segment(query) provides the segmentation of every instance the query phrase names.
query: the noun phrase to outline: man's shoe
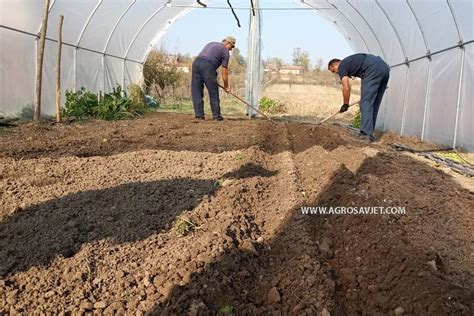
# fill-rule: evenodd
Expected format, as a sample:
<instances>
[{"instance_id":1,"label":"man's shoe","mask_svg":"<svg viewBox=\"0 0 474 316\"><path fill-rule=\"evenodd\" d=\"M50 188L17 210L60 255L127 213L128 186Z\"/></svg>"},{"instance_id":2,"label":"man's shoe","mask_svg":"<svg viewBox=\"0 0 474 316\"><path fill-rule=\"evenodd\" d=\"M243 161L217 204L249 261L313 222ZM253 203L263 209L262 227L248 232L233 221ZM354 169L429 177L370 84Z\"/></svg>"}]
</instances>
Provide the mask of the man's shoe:
<instances>
[{"instance_id":1,"label":"man's shoe","mask_svg":"<svg viewBox=\"0 0 474 316\"><path fill-rule=\"evenodd\" d=\"M217 117L215 117L214 120L217 121L222 121L225 119L221 116Z\"/></svg>"},{"instance_id":2,"label":"man's shoe","mask_svg":"<svg viewBox=\"0 0 474 316\"><path fill-rule=\"evenodd\" d=\"M206 119L204 117L200 117L196 116L195 119L195 121L203 121Z\"/></svg>"},{"instance_id":3,"label":"man's shoe","mask_svg":"<svg viewBox=\"0 0 474 316\"><path fill-rule=\"evenodd\" d=\"M375 142L376 140L376 139L373 135L369 135L362 133L360 133L357 137L358 139L369 142Z\"/></svg>"}]
</instances>

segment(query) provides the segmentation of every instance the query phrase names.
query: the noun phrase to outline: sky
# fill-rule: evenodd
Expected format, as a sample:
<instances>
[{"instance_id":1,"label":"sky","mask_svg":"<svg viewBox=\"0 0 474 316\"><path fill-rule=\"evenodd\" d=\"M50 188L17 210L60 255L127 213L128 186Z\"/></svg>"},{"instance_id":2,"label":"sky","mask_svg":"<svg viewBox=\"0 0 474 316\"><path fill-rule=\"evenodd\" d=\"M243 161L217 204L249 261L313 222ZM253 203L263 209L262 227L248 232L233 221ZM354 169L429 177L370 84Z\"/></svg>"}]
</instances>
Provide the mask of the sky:
<instances>
[{"instance_id":1,"label":"sky","mask_svg":"<svg viewBox=\"0 0 474 316\"><path fill-rule=\"evenodd\" d=\"M286 63L291 64L293 48L300 48L309 54L313 66L320 57L326 63L333 58L343 58L353 53L346 40L331 22L320 16L313 10L263 10L262 17L262 58L277 57L282 58ZM157 47L163 47L167 52L197 55L205 44L212 41L220 41L229 34L237 39L237 46L243 56L247 59L247 43L250 11L236 8L248 8L251 1L235 0L230 0L241 23L240 29L230 10L208 8L204 9L195 9L174 22L157 44ZM261 0L259 5L263 8L305 8L291 0ZM209 3L209 1L202 0L211 7L228 7L227 2L223 0L219 0Z\"/></svg>"}]
</instances>

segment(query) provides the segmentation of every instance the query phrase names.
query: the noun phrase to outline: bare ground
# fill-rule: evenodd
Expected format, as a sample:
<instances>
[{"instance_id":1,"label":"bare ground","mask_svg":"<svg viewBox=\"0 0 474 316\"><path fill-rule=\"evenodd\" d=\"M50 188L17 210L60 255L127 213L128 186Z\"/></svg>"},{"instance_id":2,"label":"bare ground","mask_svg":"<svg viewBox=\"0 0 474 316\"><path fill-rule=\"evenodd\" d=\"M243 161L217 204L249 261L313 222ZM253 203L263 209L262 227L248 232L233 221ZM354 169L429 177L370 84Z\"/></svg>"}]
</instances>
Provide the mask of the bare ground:
<instances>
[{"instance_id":1,"label":"bare ground","mask_svg":"<svg viewBox=\"0 0 474 316\"><path fill-rule=\"evenodd\" d=\"M237 119L215 122L192 123L191 116L161 113L137 120L114 122L96 122L35 128L22 126L0 136L0 314L72 314L88 312L99 314L211 314L233 309L235 314L312 315L390 315L403 313L411 315L472 315L474 298L474 198L472 180L435 168L425 161L390 149L389 142L411 142L393 135L383 135L381 142L369 145L353 138L348 131L331 125L317 126L293 123L273 125L266 121ZM300 206L404 206L407 215L303 215ZM194 230L185 237L179 236L176 229L181 217L195 224Z\"/></svg>"}]
</instances>

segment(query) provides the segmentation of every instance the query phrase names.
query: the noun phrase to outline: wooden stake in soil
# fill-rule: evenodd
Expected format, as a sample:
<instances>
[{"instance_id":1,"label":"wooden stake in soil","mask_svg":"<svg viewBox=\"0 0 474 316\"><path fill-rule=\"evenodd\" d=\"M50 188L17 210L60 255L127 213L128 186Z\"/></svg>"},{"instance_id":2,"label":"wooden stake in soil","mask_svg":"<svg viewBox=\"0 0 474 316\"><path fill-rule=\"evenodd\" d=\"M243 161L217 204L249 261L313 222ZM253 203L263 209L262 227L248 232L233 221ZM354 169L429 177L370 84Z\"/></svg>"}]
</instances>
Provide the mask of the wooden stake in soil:
<instances>
[{"instance_id":1,"label":"wooden stake in soil","mask_svg":"<svg viewBox=\"0 0 474 316\"><path fill-rule=\"evenodd\" d=\"M38 51L37 55L36 76L36 92L35 97L34 120L35 124L40 122L41 107L42 73L44 54L44 49L46 36L48 17L50 0L44 0L44 11L41 26Z\"/></svg>"},{"instance_id":2,"label":"wooden stake in soil","mask_svg":"<svg viewBox=\"0 0 474 316\"><path fill-rule=\"evenodd\" d=\"M56 78L56 121L58 124L61 120L60 107L61 109L61 64L62 42L62 28L64 16L60 14L58 22L58 45L57 58L56 65L57 63Z\"/></svg>"}]
</instances>

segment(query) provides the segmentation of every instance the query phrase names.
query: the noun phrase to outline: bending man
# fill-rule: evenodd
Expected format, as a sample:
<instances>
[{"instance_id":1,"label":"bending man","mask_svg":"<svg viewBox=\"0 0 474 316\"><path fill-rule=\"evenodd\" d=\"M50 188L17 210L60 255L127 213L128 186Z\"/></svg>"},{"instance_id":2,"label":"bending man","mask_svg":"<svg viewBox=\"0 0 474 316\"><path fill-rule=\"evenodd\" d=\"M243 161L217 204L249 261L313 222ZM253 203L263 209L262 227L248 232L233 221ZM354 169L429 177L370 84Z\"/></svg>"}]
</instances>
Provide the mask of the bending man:
<instances>
[{"instance_id":1,"label":"bending man","mask_svg":"<svg viewBox=\"0 0 474 316\"><path fill-rule=\"evenodd\" d=\"M192 68L192 77L191 88L195 118L199 120L204 120L204 111L203 90L205 85L208 91L209 95L212 114L214 120L223 120L220 109L220 102L217 81L217 69L222 65L222 75L225 91L230 93L228 79L228 67L230 56L229 52L235 47L236 40L233 36L228 36L221 42L212 42L207 44L199 54L193 63Z\"/></svg>"},{"instance_id":2,"label":"bending man","mask_svg":"<svg viewBox=\"0 0 474 316\"><path fill-rule=\"evenodd\" d=\"M337 73L341 79L342 83L343 100L343 104L340 110L341 113L347 111L349 107L350 91L349 78L354 77L358 77L362 79L360 108L362 119L360 129L360 138L371 141L375 141L374 133L377 116L380 106L389 78L389 67L380 57L369 54L358 53L347 57L342 60L336 59L332 59L328 65L328 69L333 73Z\"/></svg>"}]
</instances>

